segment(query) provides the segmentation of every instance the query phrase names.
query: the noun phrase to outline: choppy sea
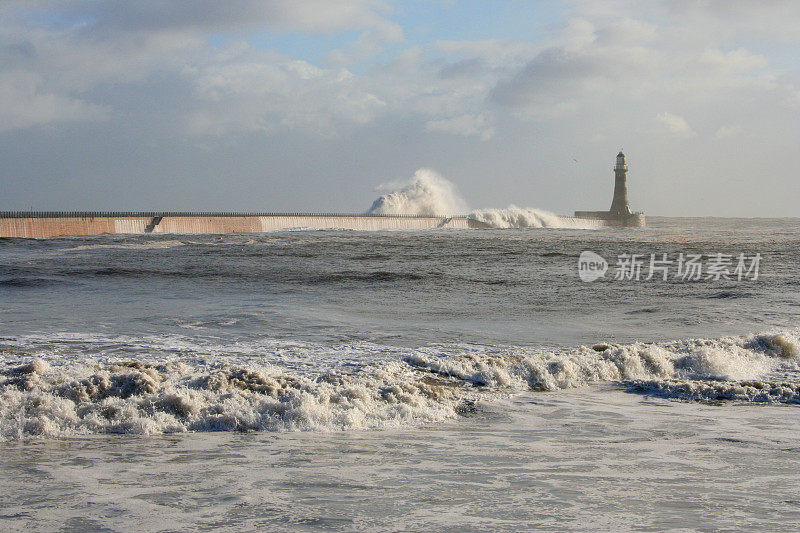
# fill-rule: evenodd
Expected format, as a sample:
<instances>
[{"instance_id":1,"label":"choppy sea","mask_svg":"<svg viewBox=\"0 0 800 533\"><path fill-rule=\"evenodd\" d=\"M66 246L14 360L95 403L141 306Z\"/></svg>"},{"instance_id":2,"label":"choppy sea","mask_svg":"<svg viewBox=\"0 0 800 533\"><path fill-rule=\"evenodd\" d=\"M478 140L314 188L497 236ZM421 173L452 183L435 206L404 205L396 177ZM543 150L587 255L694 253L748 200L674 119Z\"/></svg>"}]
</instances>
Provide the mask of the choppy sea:
<instances>
[{"instance_id":1,"label":"choppy sea","mask_svg":"<svg viewBox=\"0 0 800 533\"><path fill-rule=\"evenodd\" d=\"M5 530L373 530L752 530L797 531L800 509L800 219L649 218L647 228L586 230L554 228L398 232L300 231L244 235L119 235L41 240L1 239L0 249L0 529ZM592 282L582 281L578 259L588 250L607 260L605 274Z\"/></svg>"}]
</instances>

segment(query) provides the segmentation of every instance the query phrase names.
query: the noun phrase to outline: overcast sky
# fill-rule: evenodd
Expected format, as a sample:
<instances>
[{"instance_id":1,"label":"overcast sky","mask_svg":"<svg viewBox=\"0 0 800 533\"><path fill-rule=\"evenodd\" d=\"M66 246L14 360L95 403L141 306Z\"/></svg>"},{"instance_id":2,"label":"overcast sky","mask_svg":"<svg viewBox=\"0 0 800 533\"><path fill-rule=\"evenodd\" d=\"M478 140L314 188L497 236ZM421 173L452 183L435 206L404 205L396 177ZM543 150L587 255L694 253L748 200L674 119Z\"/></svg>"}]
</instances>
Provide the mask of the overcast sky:
<instances>
[{"instance_id":1,"label":"overcast sky","mask_svg":"<svg viewBox=\"0 0 800 533\"><path fill-rule=\"evenodd\" d=\"M576 209L607 209L612 199L614 155L623 147L628 157L631 208L660 216L800 216L800 2L762 0L550 2L538 1L199 0L191 2L68 0L3 0L0 4L0 209L228 210L362 212L370 207L379 184L410 178L419 167L432 168L456 184L471 208L529 206L567 214Z\"/></svg>"}]
</instances>

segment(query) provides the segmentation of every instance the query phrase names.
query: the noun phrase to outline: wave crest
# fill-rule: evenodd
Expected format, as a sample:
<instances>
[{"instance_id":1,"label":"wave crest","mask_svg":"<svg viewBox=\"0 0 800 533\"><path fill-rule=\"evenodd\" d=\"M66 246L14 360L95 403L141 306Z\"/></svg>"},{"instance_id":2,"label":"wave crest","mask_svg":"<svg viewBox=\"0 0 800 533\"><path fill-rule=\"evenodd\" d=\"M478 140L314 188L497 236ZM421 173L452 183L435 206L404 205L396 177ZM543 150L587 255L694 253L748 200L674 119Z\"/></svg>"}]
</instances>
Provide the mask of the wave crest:
<instances>
[{"instance_id":1,"label":"wave crest","mask_svg":"<svg viewBox=\"0 0 800 533\"><path fill-rule=\"evenodd\" d=\"M48 361L40 358L5 368L0 374L0 436L4 439L61 436L94 433L157 433L230 430L251 431L378 429L434 423L454 417L477 402L523 391L555 391L603 382L617 382L626 386L629 391L685 400L800 403L800 379L791 380L800 373L800 342L797 331L741 337L687 340L668 343L620 345L605 343L557 351L542 351L521 347L489 347L461 346L402 349L405 358L361 367L345 366L317 374L306 374L265 364L239 365L192 360L157 363L134 362L72 363L53 354Z\"/></svg>"},{"instance_id":2,"label":"wave crest","mask_svg":"<svg viewBox=\"0 0 800 533\"><path fill-rule=\"evenodd\" d=\"M368 213L382 215L403 215L450 216L460 214L467 211L466 203L458 192L456 186L431 169L422 168L416 171L408 183L402 186L397 190L381 196L374 201ZM382 188L391 187L391 184L382 186Z\"/></svg>"},{"instance_id":3,"label":"wave crest","mask_svg":"<svg viewBox=\"0 0 800 533\"><path fill-rule=\"evenodd\" d=\"M167 364L119 363L55 369L38 359L29 364L6 370L0 396L0 434L4 439L37 436L59 436L94 433L139 433L148 434L190 431L301 430L336 430L360 428L378 429L430 423L452 417L469 396L445 380L414 379L400 362L351 374L327 374L317 377L297 375L271 367L250 368L222 365L209 369L177 362Z\"/></svg>"},{"instance_id":4,"label":"wave crest","mask_svg":"<svg viewBox=\"0 0 800 533\"><path fill-rule=\"evenodd\" d=\"M507 209L484 209L473 211L469 216L492 227L504 229L511 228L562 228L591 229L597 227L597 223L590 220L580 219L569 217L563 217L547 211L534 208L521 208L511 204Z\"/></svg>"},{"instance_id":5,"label":"wave crest","mask_svg":"<svg viewBox=\"0 0 800 533\"><path fill-rule=\"evenodd\" d=\"M424 168L416 171L408 183L402 185L388 184L381 188L393 187L394 191L381 196L374 201L368 213L382 215L450 216L468 212L467 204L460 195L455 184L444 178L433 170ZM599 226L596 221L559 216L544 210L533 208L521 208L513 205L503 209L479 209L469 213L469 217L490 227L502 229L511 228L562 228L591 229Z\"/></svg>"}]
</instances>

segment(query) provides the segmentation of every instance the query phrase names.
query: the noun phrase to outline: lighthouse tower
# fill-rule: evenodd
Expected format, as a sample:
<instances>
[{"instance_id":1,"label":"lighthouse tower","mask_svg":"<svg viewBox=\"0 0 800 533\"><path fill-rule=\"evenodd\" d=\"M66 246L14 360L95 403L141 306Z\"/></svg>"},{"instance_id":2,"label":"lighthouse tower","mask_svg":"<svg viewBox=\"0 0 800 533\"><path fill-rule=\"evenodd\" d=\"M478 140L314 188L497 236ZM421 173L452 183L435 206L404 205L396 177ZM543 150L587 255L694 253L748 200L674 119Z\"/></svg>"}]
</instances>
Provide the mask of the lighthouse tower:
<instances>
[{"instance_id":1,"label":"lighthouse tower","mask_svg":"<svg viewBox=\"0 0 800 533\"><path fill-rule=\"evenodd\" d=\"M629 205L626 180L627 169L624 152L620 151L617 156L616 160L616 164L614 168L615 178L615 186L613 198L610 210L610 214L614 216L624 216L631 215L631 211Z\"/></svg>"},{"instance_id":2,"label":"lighthouse tower","mask_svg":"<svg viewBox=\"0 0 800 533\"><path fill-rule=\"evenodd\" d=\"M617 156L614 169L615 175L615 185L612 203L609 211L575 211L575 218L593 220L598 226L631 227L646 227L645 214L641 212L633 213L629 206L626 181L627 173L627 167L624 153L620 151Z\"/></svg>"}]
</instances>

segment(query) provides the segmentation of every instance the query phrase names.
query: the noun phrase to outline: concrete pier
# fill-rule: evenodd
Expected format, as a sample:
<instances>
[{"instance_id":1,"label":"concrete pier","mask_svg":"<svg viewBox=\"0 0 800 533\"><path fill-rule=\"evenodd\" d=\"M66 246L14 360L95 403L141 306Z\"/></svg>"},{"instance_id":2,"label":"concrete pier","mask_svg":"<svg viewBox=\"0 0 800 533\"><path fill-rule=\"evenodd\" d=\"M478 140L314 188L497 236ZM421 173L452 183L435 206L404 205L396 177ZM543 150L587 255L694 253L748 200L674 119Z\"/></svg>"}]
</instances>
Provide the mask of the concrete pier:
<instances>
[{"instance_id":1,"label":"concrete pier","mask_svg":"<svg viewBox=\"0 0 800 533\"><path fill-rule=\"evenodd\" d=\"M606 211L575 211L575 218L587 221L600 221L602 226L611 227L646 227L646 219L644 213L632 213L625 215L619 215Z\"/></svg>"},{"instance_id":2,"label":"concrete pier","mask_svg":"<svg viewBox=\"0 0 800 533\"><path fill-rule=\"evenodd\" d=\"M0 237L21 238L48 238L68 236L111 234L211 234L260 233L296 229L378 231L387 230L464 229L492 229L493 226L465 215L451 216L373 215L356 214L250 213L114 212L0 212ZM588 228L615 227L628 225L618 217L609 217L607 212L579 212L576 217L559 217L563 228ZM643 225L643 215L633 214L631 220L642 215L642 220L629 225Z\"/></svg>"},{"instance_id":3,"label":"concrete pier","mask_svg":"<svg viewBox=\"0 0 800 533\"><path fill-rule=\"evenodd\" d=\"M260 213L213 213L89 212L0 212L0 237L43 238L77 235L166 233L195 234L259 233L291 229L342 229L368 231L391 230L413 230L443 228L487 228L487 224L462 216L395 216L346 214Z\"/></svg>"}]
</instances>

